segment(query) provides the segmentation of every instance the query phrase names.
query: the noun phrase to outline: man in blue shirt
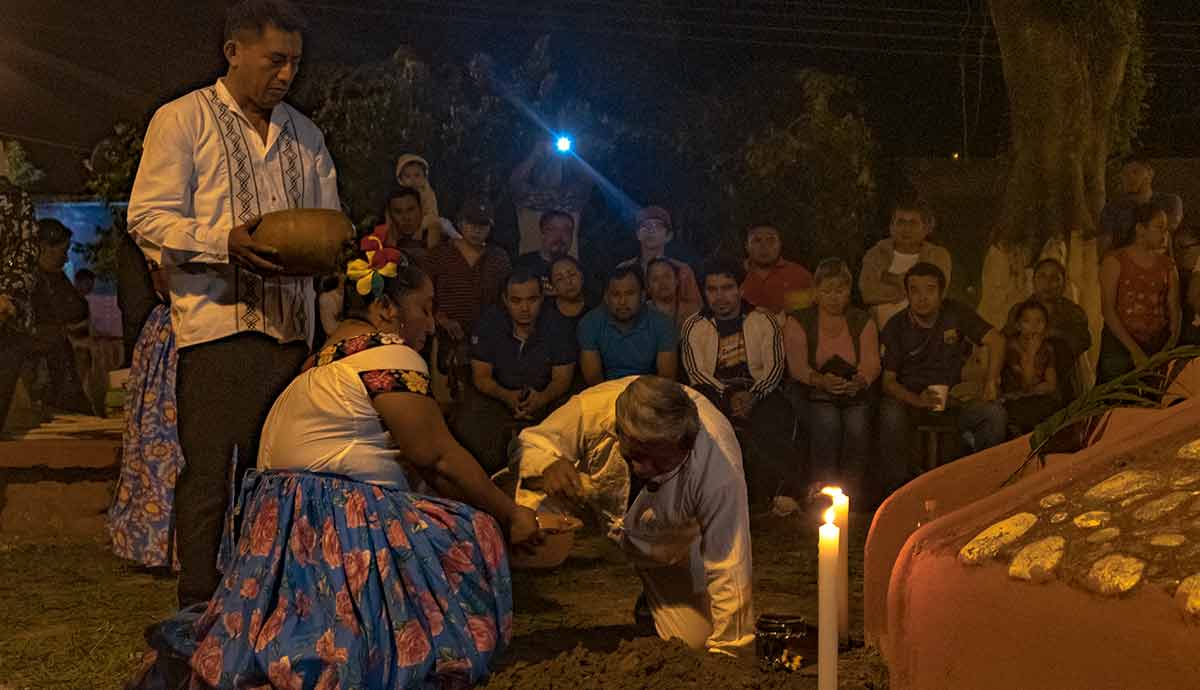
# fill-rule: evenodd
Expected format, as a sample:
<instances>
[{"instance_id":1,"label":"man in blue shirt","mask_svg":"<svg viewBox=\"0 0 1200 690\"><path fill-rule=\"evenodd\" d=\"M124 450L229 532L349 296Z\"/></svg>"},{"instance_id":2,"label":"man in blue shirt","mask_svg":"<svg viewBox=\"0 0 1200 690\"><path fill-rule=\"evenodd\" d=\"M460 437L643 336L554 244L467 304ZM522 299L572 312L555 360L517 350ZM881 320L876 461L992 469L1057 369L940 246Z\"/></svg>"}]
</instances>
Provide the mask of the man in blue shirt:
<instances>
[{"instance_id":1,"label":"man in blue shirt","mask_svg":"<svg viewBox=\"0 0 1200 690\"><path fill-rule=\"evenodd\" d=\"M470 351L472 382L455 419L455 427L460 440L488 472L498 471L506 464L505 448L510 437L523 428L541 420L570 389L576 361L575 349L563 319L551 309L544 309L541 279L527 271L517 270L507 278L500 306L492 306L483 313L472 334Z\"/></svg>"},{"instance_id":2,"label":"man in blue shirt","mask_svg":"<svg viewBox=\"0 0 1200 690\"><path fill-rule=\"evenodd\" d=\"M678 334L674 325L667 317L645 305L643 278L639 266L631 265L616 268L607 280L603 304L590 312L581 320L578 330L580 364L585 382L590 386L631 375L654 374L672 380L676 379L678 363Z\"/></svg>"}]
</instances>

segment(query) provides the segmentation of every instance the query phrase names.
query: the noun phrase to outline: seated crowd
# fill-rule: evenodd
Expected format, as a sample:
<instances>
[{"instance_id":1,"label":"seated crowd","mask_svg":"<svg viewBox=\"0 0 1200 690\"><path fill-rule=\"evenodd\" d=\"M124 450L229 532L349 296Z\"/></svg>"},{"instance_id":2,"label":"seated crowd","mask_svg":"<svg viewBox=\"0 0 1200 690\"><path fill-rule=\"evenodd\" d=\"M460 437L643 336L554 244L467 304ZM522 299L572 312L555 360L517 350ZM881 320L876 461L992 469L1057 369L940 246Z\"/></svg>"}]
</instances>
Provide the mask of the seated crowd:
<instances>
[{"instance_id":1,"label":"seated crowd","mask_svg":"<svg viewBox=\"0 0 1200 690\"><path fill-rule=\"evenodd\" d=\"M434 384L456 436L490 473L508 465L507 448L522 429L535 425L584 388L630 376L651 374L689 384L729 418L743 452L751 505L764 505L780 493L806 497L814 486L837 481L873 502L919 473L950 458L983 450L1030 430L1078 394L1089 377L1078 370L1092 341L1086 315L1067 295L1067 269L1054 258L1042 259L1033 270L1034 294L1013 308L1005 324L989 324L971 307L947 296L952 266L950 252L928 239L935 223L928 207L915 198L894 205L889 236L868 250L856 281L845 260L822 260L814 273L784 258L781 231L766 222L747 228L741 260L716 256L697 266L666 254L674 233L668 211L648 206L636 215L638 254L614 265L600 285L587 285L591 275L573 255L576 219L553 209L541 214L541 246L514 260L488 242L493 213L485 200L469 200L458 218L461 234L425 251L421 264L435 286L437 335L431 356ZM1103 263L1105 322L1099 372L1103 381L1129 370L1178 336L1179 293L1169 257L1164 254L1166 213L1148 204L1135 207L1129 245L1112 250ZM389 196L412 206L397 227L418 229L420 194L402 191Z\"/></svg>"}]
</instances>

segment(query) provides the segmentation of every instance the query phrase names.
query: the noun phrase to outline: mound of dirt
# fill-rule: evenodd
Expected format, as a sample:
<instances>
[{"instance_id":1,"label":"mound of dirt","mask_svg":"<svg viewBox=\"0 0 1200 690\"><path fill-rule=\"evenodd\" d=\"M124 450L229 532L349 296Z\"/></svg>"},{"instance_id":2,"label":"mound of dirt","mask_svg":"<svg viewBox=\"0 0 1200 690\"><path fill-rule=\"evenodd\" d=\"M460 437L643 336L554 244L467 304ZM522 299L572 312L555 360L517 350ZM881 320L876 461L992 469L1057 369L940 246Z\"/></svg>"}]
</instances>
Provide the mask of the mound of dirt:
<instances>
[{"instance_id":1,"label":"mound of dirt","mask_svg":"<svg viewBox=\"0 0 1200 690\"><path fill-rule=\"evenodd\" d=\"M816 665L809 666L796 673L779 672L767 673L759 670L752 653L735 658L691 650L678 640L662 641L654 636L621 642L617 650L610 653L591 651L579 646L552 659L538 663L518 662L491 677L484 687L488 690L631 690L669 688L680 690L796 690L816 688ZM839 665L839 687L865 690L881 690L887 687L886 673L874 652L858 650L842 655Z\"/></svg>"}]
</instances>

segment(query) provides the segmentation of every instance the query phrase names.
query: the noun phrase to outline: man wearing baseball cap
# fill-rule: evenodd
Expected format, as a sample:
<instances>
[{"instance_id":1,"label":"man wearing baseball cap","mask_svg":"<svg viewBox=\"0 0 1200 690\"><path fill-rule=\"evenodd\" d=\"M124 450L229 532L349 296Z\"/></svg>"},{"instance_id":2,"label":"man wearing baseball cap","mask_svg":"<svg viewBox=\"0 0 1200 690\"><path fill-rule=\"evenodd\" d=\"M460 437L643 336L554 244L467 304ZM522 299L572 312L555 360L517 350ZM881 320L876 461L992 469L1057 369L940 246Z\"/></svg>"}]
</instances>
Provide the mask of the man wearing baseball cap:
<instances>
[{"instance_id":1,"label":"man wearing baseball cap","mask_svg":"<svg viewBox=\"0 0 1200 690\"><path fill-rule=\"evenodd\" d=\"M498 302L503 281L511 269L509 258L505 252L487 243L492 227L494 215L490 201L482 195L473 195L465 200L458 215L460 238L443 243L430 250L423 266L434 285L439 356L438 367L465 368L468 364L466 349L468 336L484 307Z\"/></svg>"},{"instance_id":2,"label":"man wearing baseball cap","mask_svg":"<svg viewBox=\"0 0 1200 690\"><path fill-rule=\"evenodd\" d=\"M667 258L676 269L677 277L677 291L676 300L681 313L694 313L699 310L703 303L694 272L689 265L677 259L666 256L666 247L674 236L671 216L667 209L660 206L648 206L639 210L636 217L636 234L640 247L639 255L621 262L617 267L622 267L639 264L644 276L651 260L662 257Z\"/></svg>"}]
</instances>

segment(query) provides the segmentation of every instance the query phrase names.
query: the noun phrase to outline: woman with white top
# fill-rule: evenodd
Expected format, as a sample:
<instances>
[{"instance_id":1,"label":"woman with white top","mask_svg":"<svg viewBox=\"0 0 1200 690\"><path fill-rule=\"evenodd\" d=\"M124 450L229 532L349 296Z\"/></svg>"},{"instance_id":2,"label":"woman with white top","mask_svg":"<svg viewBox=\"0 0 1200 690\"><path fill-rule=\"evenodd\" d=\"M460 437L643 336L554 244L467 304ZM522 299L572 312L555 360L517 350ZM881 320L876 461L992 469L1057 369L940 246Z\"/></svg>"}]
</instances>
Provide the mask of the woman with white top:
<instances>
[{"instance_id":1,"label":"woman with white top","mask_svg":"<svg viewBox=\"0 0 1200 690\"><path fill-rule=\"evenodd\" d=\"M189 661L199 688L232 686L417 688L471 686L487 676L489 662L511 638L512 590L501 525L513 544L536 543L540 538L535 516L499 490L448 431L430 391L427 365L416 352L433 330L433 286L403 253L370 236L363 240L366 257L349 263L346 317L324 347L275 402L262 432L257 471L245 478L239 511L242 531L235 547L229 533L222 551L223 581L194 628L197 646ZM420 485L432 486L442 498L413 491Z\"/></svg>"}]
</instances>

